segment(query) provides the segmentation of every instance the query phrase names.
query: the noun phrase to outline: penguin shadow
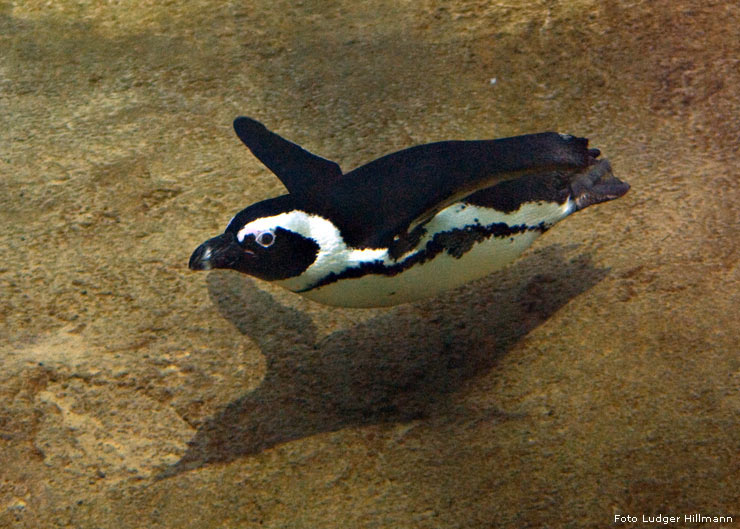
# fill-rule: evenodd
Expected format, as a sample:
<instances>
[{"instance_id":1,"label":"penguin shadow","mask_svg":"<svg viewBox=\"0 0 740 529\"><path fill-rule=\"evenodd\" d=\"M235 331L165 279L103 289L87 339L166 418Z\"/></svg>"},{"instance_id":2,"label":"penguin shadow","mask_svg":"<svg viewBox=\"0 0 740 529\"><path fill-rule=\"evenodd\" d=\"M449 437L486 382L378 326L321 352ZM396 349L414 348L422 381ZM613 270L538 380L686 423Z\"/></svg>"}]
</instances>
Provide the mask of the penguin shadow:
<instances>
[{"instance_id":1,"label":"penguin shadow","mask_svg":"<svg viewBox=\"0 0 740 529\"><path fill-rule=\"evenodd\" d=\"M350 426L407 421L450 410L445 397L462 386L464 382L491 369L514 344L573 298L593 287L607 275L608 269L595 268L587 254L568 260L563 247L552 246L521 259L517 264L459 291L417 304L412 310L400 307L347 330L338 331L320 339L310 316L279 304L245 276L229 272L211 272L207 280L210 296L220 312L241 332L256 341L267 359L266 375L259 388L236 399L200 426L182 458L158 477L163 478L214 463L224 463L265 450L281 443Z\"/></svg>"}]
</instances>

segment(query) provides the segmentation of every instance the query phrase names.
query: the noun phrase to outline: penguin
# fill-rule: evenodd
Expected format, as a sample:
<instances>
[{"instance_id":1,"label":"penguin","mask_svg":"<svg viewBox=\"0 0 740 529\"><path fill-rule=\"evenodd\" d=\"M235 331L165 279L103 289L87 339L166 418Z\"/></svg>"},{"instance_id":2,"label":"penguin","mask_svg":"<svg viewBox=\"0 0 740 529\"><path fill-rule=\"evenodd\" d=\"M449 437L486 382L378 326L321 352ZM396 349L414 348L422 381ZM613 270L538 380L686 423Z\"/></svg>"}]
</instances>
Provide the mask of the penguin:
<instances>
[{"instance_id":1,"label":"penguin","mask_svg":"<svg viewBox=\"0 0 740 529\"><path fill-rule=\"evenodd\" d=\"M536 238L564 218L591 205L619 198L631 187L613 175L609 160L600 158L600 150L589 147L587 139L552 131L491 140L444 141L415 146L380 158L344 174L338 164L314 154L276 134L254 119L239 116L233 123L236 134L252 153L279 178L289 193L252 204L235 215L222 234L203 242L191 255L188 267L193 270L230 269L269 281L316 302L340 307L383 307L419 300L483 277L515 260Z\"/></svg>"}]
</instances>

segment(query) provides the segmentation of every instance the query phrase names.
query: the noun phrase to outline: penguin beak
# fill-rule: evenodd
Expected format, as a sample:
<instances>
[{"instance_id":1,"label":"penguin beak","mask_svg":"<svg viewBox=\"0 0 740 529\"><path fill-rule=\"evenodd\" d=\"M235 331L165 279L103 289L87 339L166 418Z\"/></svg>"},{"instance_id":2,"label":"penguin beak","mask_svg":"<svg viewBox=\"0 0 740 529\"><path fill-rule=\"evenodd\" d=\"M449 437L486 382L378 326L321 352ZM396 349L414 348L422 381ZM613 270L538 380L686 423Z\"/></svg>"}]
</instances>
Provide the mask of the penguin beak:
<instances>
[{"instance_id":1,"label":"penguin beak","mask_svg":"<svg viewBox=\"0 0 740 529\"><path fill-rule=\"evenodd\" d=\"M238 268L239 263L245 258L245 250L239 245L234 234L229 231L223 234L208 240L196 248L189 260L189 268L192 270L209 270L217 268Z\"/></svg>"}]
</instances>

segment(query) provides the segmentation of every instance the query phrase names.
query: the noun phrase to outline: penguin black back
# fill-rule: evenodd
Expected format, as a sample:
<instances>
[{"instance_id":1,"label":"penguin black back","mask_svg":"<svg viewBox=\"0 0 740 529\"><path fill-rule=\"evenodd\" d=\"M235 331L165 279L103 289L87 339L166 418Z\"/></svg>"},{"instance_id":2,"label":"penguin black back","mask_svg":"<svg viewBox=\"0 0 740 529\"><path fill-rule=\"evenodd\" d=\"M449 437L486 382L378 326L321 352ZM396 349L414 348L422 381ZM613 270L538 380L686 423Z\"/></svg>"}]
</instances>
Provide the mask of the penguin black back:
<instances>
[{"instance_id":1,"label":"penguin black back","mask_svg":"<svg viewBox=\"0 0 740 529\"><path fill-rule=\"evenodd\" d=\"M384 156L343 175L338 164L315 155L270 131L261 124L249 118L239 116L234 123L236 133L254 155L278 176L292 195L297 206L331 218L340 229L348 245L356 247L380 247L390 245L394 239L406 233L415 221L422 221L461 197L529 172L539 172L559 169L570 170L587 167L593 160L586 139L549 132L493 140L445 141L417 146Z\"/></svg>"}]
</instances>

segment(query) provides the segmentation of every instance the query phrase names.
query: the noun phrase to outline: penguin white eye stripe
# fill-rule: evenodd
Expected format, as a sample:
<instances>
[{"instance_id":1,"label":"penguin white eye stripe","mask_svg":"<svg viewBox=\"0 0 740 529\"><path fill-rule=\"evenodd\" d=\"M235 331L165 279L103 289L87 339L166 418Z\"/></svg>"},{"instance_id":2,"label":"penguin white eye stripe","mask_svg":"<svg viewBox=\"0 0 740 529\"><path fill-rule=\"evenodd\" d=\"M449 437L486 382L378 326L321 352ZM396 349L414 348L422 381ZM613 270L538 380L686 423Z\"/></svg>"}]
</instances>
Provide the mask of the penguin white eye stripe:
<instances>
[{"instance_id":1,"label":"penguin white eye stripe","mask_svg":"<svg viewBox=\"0 0 740 529\"><path fill-rule=\"evenodd\" d=\"M248 236L253 236L256 243L265 248L271 246L274 242L276 237L273 229L261 230L247 230L245 226L237 235L237 239L241 244Z\"/></svg>"},{"instance_id":2,"label":"penguin white eye stripe","mask_svg":"<svg viewBox=\"0 0 740 529\"><path fill-rule=\"evenodd\" d=\"M280 227L297 233L306 234L311 232L308 219L311 217L302 211L294 211L290 214L284 213L279 215L268 217L259 218L243 226L237 234L237 240L241 243L250 235L257 237L262 233L269 232L275 237L275 227Z\"/></svg>"}]
</instances>

